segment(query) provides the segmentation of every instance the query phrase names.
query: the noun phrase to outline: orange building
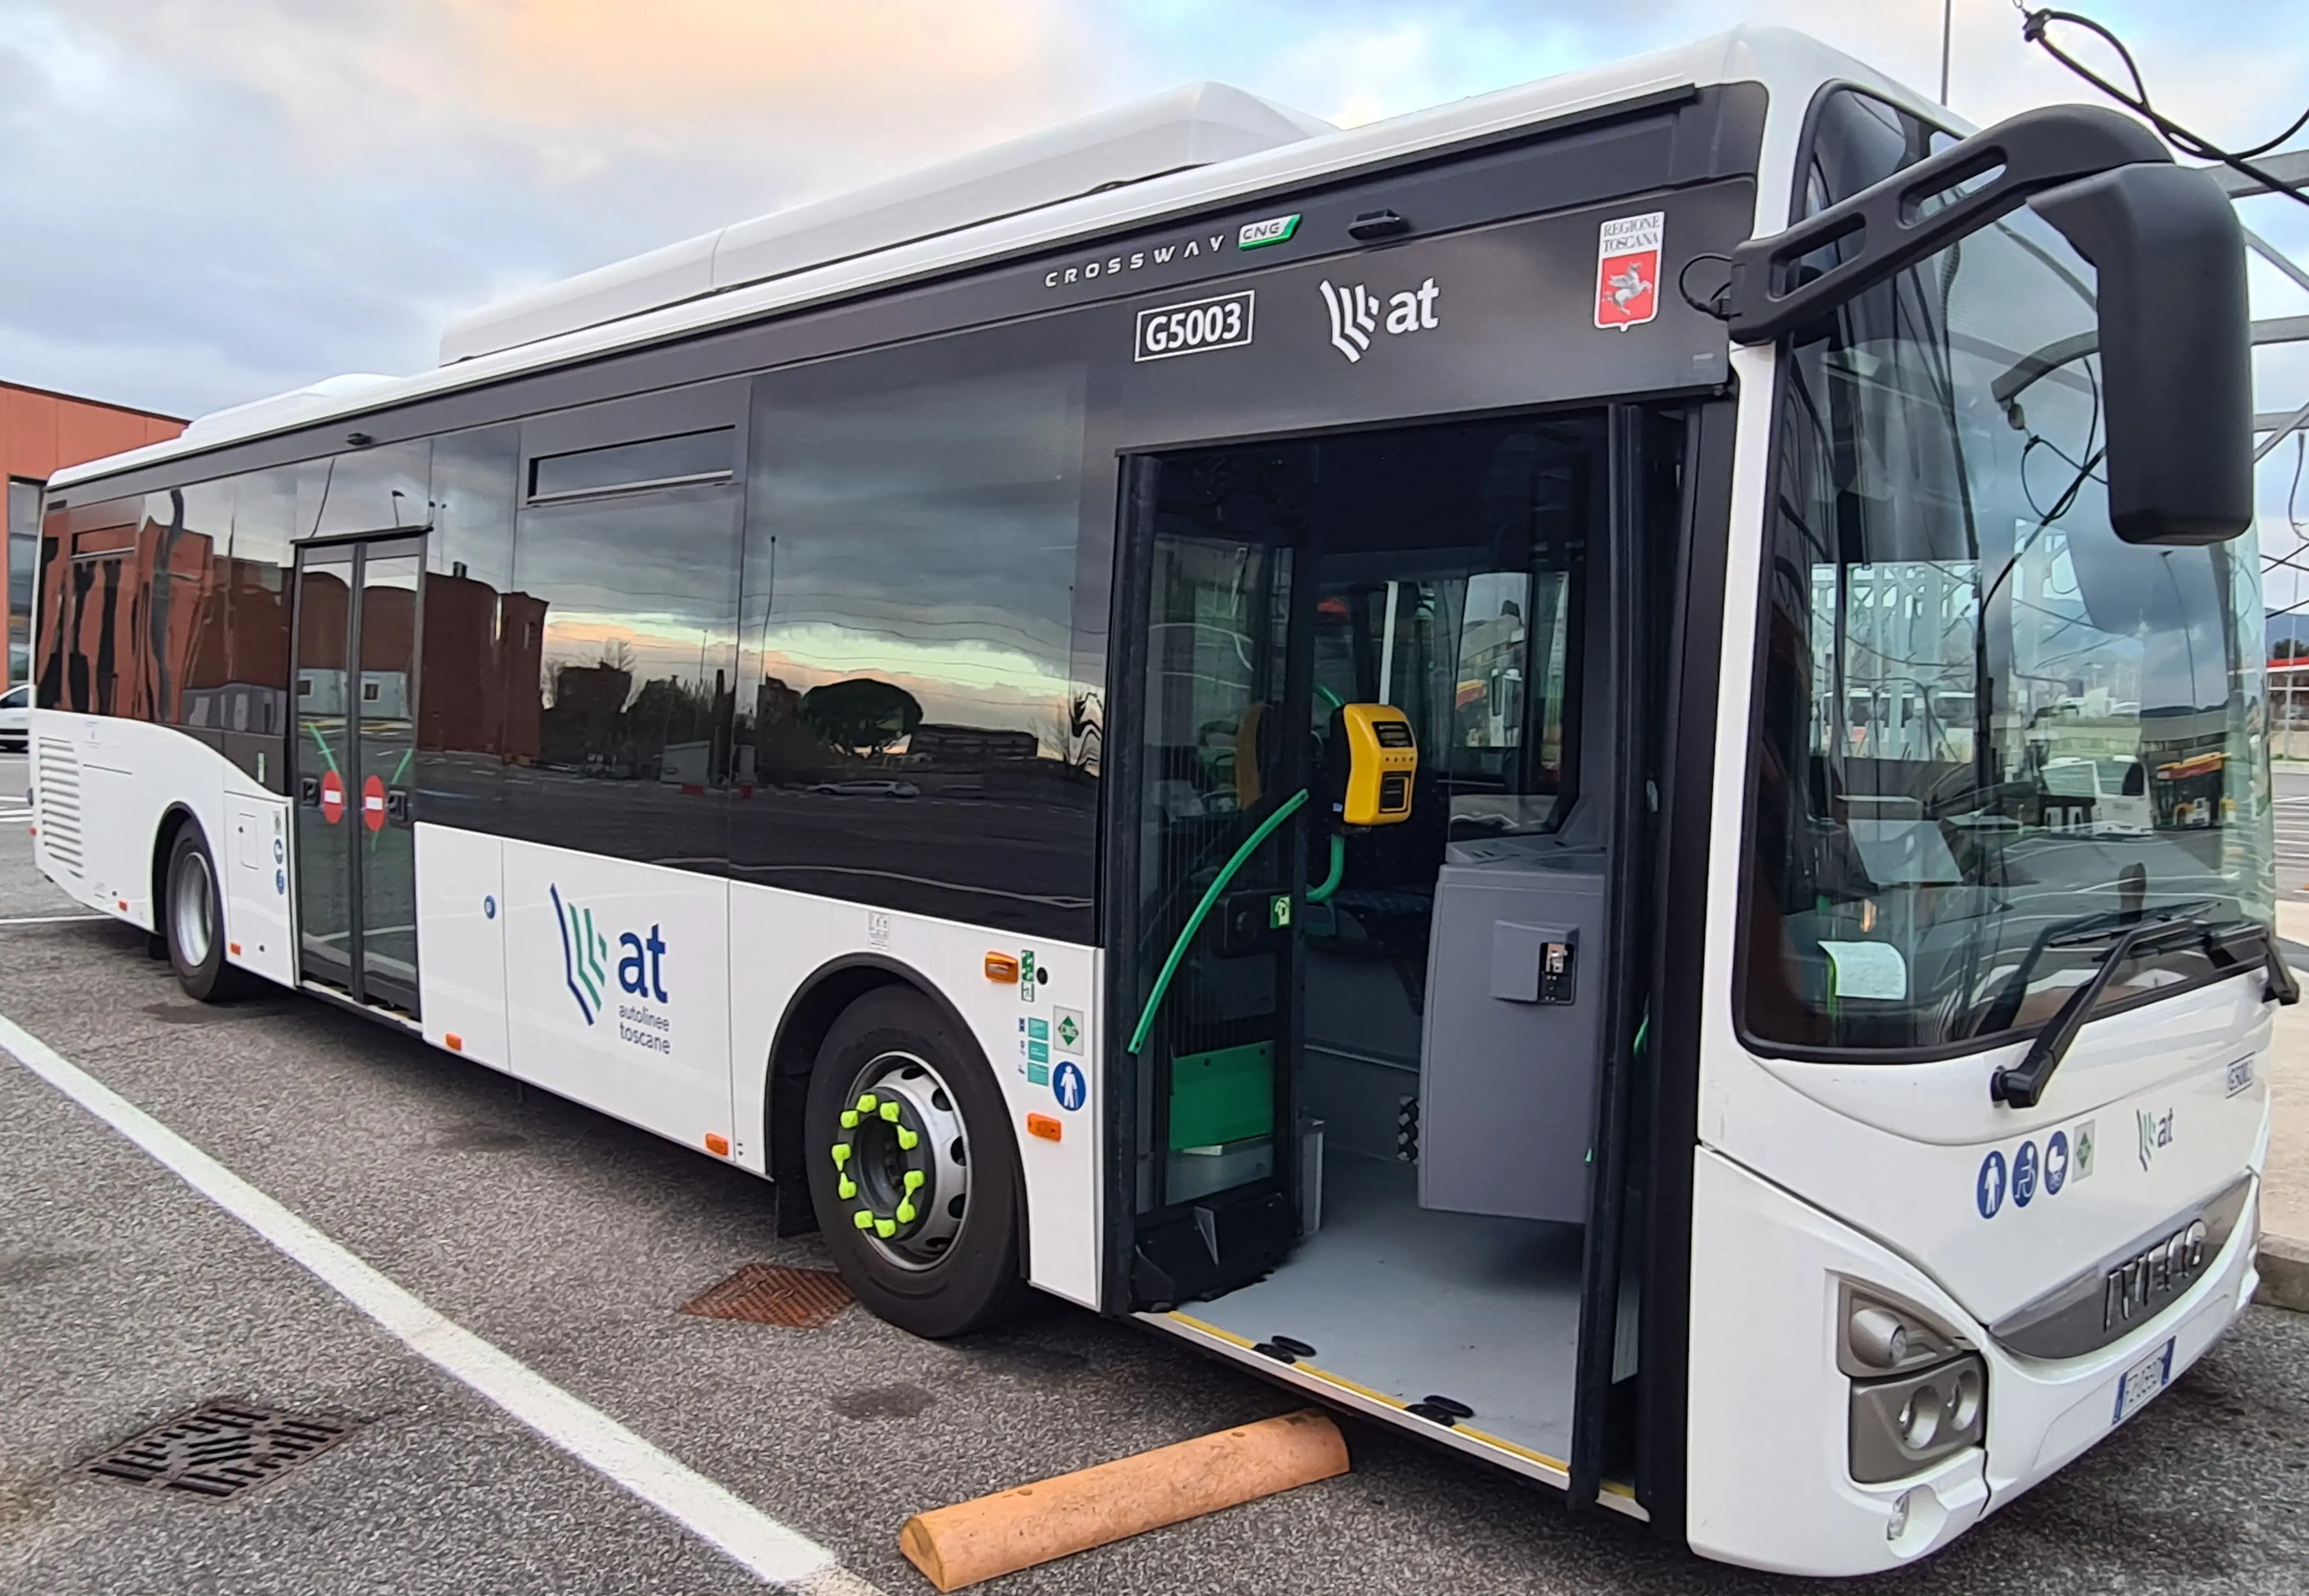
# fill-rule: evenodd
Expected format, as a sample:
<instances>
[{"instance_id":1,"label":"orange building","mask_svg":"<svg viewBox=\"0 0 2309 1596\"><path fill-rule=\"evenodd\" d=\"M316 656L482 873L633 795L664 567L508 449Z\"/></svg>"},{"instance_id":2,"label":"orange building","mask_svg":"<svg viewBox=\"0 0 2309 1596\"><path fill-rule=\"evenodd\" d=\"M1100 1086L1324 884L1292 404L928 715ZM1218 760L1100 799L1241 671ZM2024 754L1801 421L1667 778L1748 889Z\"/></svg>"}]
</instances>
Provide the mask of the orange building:
<instances>
[{"instance_id":1,"label":"orange building","mask_svg":"<svg viewBox=\"0 0 2309 1596\"><path fill-rule=\"evenodd\" d=\"M0 474L6 479L7 528L4 565L8 601L7 649L0 662L0 686L28 678L30 617L39 554L40 491L48 476L65 468L175 437L186 426L184 419L0 381Z\"/></svg>"}]
</instances>

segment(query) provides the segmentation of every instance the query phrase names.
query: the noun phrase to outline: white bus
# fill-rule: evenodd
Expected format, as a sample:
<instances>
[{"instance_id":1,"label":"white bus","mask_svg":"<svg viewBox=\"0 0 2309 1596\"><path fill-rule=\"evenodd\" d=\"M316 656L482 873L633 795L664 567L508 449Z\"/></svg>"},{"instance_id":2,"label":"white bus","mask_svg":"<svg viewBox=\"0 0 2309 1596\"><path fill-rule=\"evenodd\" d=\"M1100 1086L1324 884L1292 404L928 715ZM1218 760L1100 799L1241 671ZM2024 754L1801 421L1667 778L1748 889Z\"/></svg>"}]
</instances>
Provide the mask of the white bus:
<instances>
[{"instance_id":1,"label":"white bus","mask_svg":"<svg viewBox=\"0 0 2309 1596\"><path fill-rule=\"evenodd\" d=\"M2272 869L2240 239L2218 192L2112 113L2057 107L1966 138L1923 99L1794 34L1751 31L1344 132L1221 87L1196 88L611 266L453 324L435 371L332 383L196 421L180 439L60 475L46 501L32 731L39 866L74 899L148 930L199 998L264 980L298 988L774 1180L782 1229L816 1229L867 1306L928 1337L986 1325L1035 1290L1172 1334L1312 1395L1639 1519L1705 1556L1818 1574L1859 1574L1924 1556L2104 1437L2201 1355L2250 1300L2269 1103L2254 1062L2292 983L2271 950ZM2215 772L2187 825L2081 826L2039 758L2043 723L2089 697Z\"/></svg>"}]
</instances>

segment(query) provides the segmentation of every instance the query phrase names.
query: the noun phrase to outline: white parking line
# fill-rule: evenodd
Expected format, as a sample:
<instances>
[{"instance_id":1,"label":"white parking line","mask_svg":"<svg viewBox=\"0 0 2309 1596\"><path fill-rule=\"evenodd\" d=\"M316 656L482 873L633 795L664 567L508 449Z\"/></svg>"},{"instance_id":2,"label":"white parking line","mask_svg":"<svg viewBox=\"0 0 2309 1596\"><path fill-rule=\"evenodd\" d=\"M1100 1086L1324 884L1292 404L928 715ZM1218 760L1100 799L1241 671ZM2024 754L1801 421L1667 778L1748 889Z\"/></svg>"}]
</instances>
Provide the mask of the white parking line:
<instances>
[{"instance_id":1,"label":"white parking line","mask_svg":"<svg viewBox=\"0 0 2309 1596\"><path fill-rule=\"evenodd\" d=\"M813 1596L880 1596L876 1587L838 1564L833 1553L747 1503L453 1321L1 1015L0 1048L113 1128L321 1281L435 1366L471 1388L543 1437L678 1523L773 1586Z\"/></svg>"},{"instance_id":2,"label":"white parking line","mask_svg":"<svg viewBox=\"0 0 2309 1596\"><path fill-rule=\"evenodd\" d=\"M0 927L57 924L109 920L113 918L104 914L72 914L0 919Z\"/></svg>"}]
</instances>

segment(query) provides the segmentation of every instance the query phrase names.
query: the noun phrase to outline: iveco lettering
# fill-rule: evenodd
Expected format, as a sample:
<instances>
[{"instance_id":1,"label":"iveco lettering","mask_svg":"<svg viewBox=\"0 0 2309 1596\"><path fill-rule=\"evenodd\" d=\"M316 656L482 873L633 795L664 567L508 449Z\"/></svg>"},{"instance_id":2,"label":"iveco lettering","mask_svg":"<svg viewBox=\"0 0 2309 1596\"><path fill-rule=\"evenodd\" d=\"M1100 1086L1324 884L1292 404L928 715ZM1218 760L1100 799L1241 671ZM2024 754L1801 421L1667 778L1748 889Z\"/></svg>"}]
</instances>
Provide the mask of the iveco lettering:
<instances>
[{"instance_id":1,"label":"iveco lettering","mask_svg":"<svg viewBox=\"0 0 2309 1596\"><path fill-rule=\"evenodd\" d=\"M1927 1557L2126 1426L2226 1331L2254 1290L2272 1015L2298 995L2277 949L2244 242L2220 185L2115 112L2058 105L1978 131L1864 65L1785 30L1748 31L1348 130L1205 84L527 293L450 323L434 370L324 385L198 420L179 439L57 475L46 494L30 729L40 867L87 907L161 934L195 996L265 980L348 1008L770 1180L783 1226L815 1229L860 1302L918 1336L964 1336L1042 1293L1137 1326L1723 1560L1788 1573L1856 1576Z\"/></svg>"}]
</instances>

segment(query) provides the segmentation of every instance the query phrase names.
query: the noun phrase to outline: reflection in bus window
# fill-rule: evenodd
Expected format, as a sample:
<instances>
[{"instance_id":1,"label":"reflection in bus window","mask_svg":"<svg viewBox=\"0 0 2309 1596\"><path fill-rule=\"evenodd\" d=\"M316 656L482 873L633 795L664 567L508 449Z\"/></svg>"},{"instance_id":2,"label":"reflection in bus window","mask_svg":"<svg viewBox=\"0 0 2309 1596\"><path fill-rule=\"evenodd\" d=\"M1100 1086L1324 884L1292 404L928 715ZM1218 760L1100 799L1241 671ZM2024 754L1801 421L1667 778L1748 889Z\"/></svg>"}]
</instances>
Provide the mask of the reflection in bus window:
<instances>
[{"instance_id":1,"label":"reflection in bus window","mask_svg":"<svg viewBox=\"0 0 2309 1596\"><path fill-rule=\"evenodd\" d=\"M935 362L964 356L938 349L761 379L755 401L748 517L734 866L743 878L986 922L1088 936L1092 868L1093 770L1079 753L1069 670L1077 546L1082 517L1083 374L1074 366L940 376Z\"/></svg>"},{"instance_id":2,"label":"reflection in bus window","mask_svg":"<svg viewBox=\"0 0 2309 1596\"><path fill-rule=\"evenodd\" d=\"M2270 832L2256 562L2242 546L2143 547L2119 539L2106 515L2093 267L2042 220L2022 210L1853 301L1797 339L1785 370L1754 772L1744 1020L1770 1043L1839 1048L1952 1048L1985 1035L2041 1027L2094 969L2102 945L2084 933L2164 908L2266 922ZM1829 103L1830 148L1876 154L1881 176L1921 147L1921 133L1888 108L1846 91ZM2112 1004L2214 972L2206 955L2186 948L2130 964L2109 990ZM1811 175L1815 209L1843 191L1824 165ZM2053 346L2083 350L2046 367L2032 354Z\"/></svg>"},{"instance_id":3,"label":"reflection in bus window","mask_svg":"<svg viewBox=\"0 0 2309 1596\"><path fill-rule=\"evenodd\" d=\"M513 582L522 602L506 600L507 659L530 658L534 633L535 675L512 686L504 714L506 746L520 759L534 729L534 755L506 788L506 823L510 834L615 855L719 869L723 851L720 807L707 799L726 778L726 744L720 740L733 669L738 505L734 488L693 488L523 511L515 542Z\"/></svg>"}]
</instances>

